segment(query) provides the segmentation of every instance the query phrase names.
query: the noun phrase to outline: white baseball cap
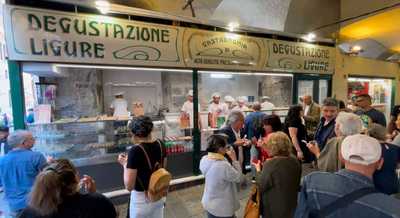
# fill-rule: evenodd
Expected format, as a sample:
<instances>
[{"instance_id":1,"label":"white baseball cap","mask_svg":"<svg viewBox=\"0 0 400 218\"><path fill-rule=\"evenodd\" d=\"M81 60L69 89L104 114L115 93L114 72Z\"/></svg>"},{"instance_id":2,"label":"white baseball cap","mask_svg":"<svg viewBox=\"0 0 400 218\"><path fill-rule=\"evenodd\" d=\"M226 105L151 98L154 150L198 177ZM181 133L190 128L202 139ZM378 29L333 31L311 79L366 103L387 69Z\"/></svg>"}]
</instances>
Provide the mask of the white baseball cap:
<instances>
[{"instance_id":1,"label":"white baseball cap","mask_svg":"<svg viewBox=\"0 0 400 218\"><path fill-rule=\"evenodd\" d=\"M224 99L225 102L234 102L235 100L233 97L228 95L229 96L225 96Z\"/></svg>"},{"instance_id":2,"label":"white baseball cap","mask_svg":"<svg viewBox=\"0 0 400 218\"><path fill-rule=\"evenodd\" d=\"M381 157L382 153L382 149L380 144L378 140L369 136L360 134L348 136L343 140L341 147L341 153L343 158L348 161L356 164L367 165L377 162Z\"/></svg>"},{"instance_id":3,"label":"white baseball cap","mask_svg":"<svg viewBox=\"0 0 400 218\"><path fill-rule=\"evenodd\" d=\"M211 97L220 97L221 96L220 93L216 92L214 93L213 93Z\"/></svg>"},{"instance_id":4,"label":"white baseball cap","mask_svg":"<svg viewBox=\"0 0 400 218\"><path fill-rule=\"evenodd\" d=\"M189 90L187 94L187 96L193 96L193 90Z\"/></svg>"}]
</instances>

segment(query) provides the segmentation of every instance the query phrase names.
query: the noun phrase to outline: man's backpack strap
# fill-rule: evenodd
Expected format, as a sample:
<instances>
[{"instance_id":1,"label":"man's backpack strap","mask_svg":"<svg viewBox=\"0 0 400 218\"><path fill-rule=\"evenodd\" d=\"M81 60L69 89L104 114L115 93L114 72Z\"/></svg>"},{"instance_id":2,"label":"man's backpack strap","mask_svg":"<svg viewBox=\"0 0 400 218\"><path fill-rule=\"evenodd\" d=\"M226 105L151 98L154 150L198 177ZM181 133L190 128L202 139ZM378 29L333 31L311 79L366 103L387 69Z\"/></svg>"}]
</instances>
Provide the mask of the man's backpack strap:
<instances>
[{"instance_id":1,"label":"man's backpack strap","mask_svg":"<svg viewBox=\"0 0 400 218\"><path fill-rule=\"evenodd\" d=\"M319 210L314 209L310 211L309 217L312 218L321 218L326 217L334 212L339 209L344 208L356 200L360 198L369 194L375 193L379 193L378 192L375 188L371 187L367 187L365 188L359 189L354 191L339 198L333 202Z\"/></svg>"}]
</instances>

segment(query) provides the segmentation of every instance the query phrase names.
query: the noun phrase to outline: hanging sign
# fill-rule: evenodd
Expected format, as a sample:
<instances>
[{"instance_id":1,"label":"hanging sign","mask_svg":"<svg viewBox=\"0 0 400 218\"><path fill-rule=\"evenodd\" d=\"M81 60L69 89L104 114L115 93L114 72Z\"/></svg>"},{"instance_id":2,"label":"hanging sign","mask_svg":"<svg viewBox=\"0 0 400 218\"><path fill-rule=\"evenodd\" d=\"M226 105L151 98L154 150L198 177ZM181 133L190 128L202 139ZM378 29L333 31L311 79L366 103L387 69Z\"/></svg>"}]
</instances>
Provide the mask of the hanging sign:
<instances>
[{"instance_id":1,"label":"hanging sign","mask_svg":"<svg viewBox=\"0 0 400 218\"><path fill-rule=\"evenodd\" d=\"M264 48L262 40L252 37L248 37L236 34L230 33L216 32L187 29L184 34L184 58L186 65L201 68L227 69L244 70L254 70L259 69Z\"/></svg>"},{"instance_id":2,"label":"hanging sign","mask_svg":"<svg viewBox=\"0 0 400 218\"><path fill-rule=\"evenodd\" d=\"M276 40L264 39L265 43L267 46L267 50L268 56L264 68L266 70L276 70L292 72L313 73L333 73L334 69L335 57L335 48L332 47L320 46L312 44L291 42Z\"/></svg>"},{"instance_id":3,"label":"hanging sign","mask_svg":"<svg viewBox=\"0 0 400 218\"><path fill-rule=\"evenodd\" d=\"M78 14L14 6L6 5L5 16L6 36L9 59L21 61L35 61L69 63L80 63L114 65L201 68L220 70L246 70L258 72L267 71L280 71L298 73L309 73L330 74L334 73L335 53L335 48L304 43L291 42L246 36L232 33L209 31L132 21L103 16Z\"/></svg>"},{"instance_id":4,"label":"hanging sign","mask_svg":"<svg viewBox=\"0 0 400 218\"><path fill-rule=\"evenodd\" d=\"M135 65L142 65L183 66L178 49L180 40L178 40L179 32L179 28L168 26L151 24L108 17L67 13L19 7L6 6L6 33L8 50L10 59L18 60L41 61L108 64Z\"/></svg>"}]
</instances>

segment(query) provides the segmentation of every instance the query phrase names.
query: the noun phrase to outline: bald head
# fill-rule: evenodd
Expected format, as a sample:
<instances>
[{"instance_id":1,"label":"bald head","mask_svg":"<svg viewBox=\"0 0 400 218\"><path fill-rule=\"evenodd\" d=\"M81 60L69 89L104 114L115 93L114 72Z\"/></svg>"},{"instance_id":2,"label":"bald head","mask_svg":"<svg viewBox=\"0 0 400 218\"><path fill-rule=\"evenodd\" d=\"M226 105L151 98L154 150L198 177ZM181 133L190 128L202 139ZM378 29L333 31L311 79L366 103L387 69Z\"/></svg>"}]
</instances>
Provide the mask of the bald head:
<instances>
[{"instance_id":1,"label":"bald head","mask_svg":"<svg viewBox=\"0 0 400 218\"><path fill-rule=\"evenodd\" d=\"M303 98L304 104L309 105L312 103L312 97L310 95L307 95L303 96Z\"/></svg>"}]
</instances>

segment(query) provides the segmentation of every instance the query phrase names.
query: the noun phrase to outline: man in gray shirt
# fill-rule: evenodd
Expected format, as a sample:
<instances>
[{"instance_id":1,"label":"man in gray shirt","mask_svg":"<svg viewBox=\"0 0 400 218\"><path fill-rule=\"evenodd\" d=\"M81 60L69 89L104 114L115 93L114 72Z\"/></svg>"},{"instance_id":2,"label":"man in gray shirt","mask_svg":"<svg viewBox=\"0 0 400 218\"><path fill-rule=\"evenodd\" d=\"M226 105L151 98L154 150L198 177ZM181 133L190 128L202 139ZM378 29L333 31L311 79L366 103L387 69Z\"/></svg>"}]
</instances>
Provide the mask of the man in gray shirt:
<instances>
[{"instance_id":1,"label":"man in gray shirt","mask_svg":"<svg viewBox=\"0 0 400 218\"><path fill-rule=\"evenodd\" d=\"M356 103L357 105L360 109L354 112L359 116L366 115L371 119L373 123L377 123L381 125L386 127L386 120L385 115L381 112L377 110L370 105L372 105L371 96L367 94L364 94L357 96Z\"/></svg>"}]
</instances>

